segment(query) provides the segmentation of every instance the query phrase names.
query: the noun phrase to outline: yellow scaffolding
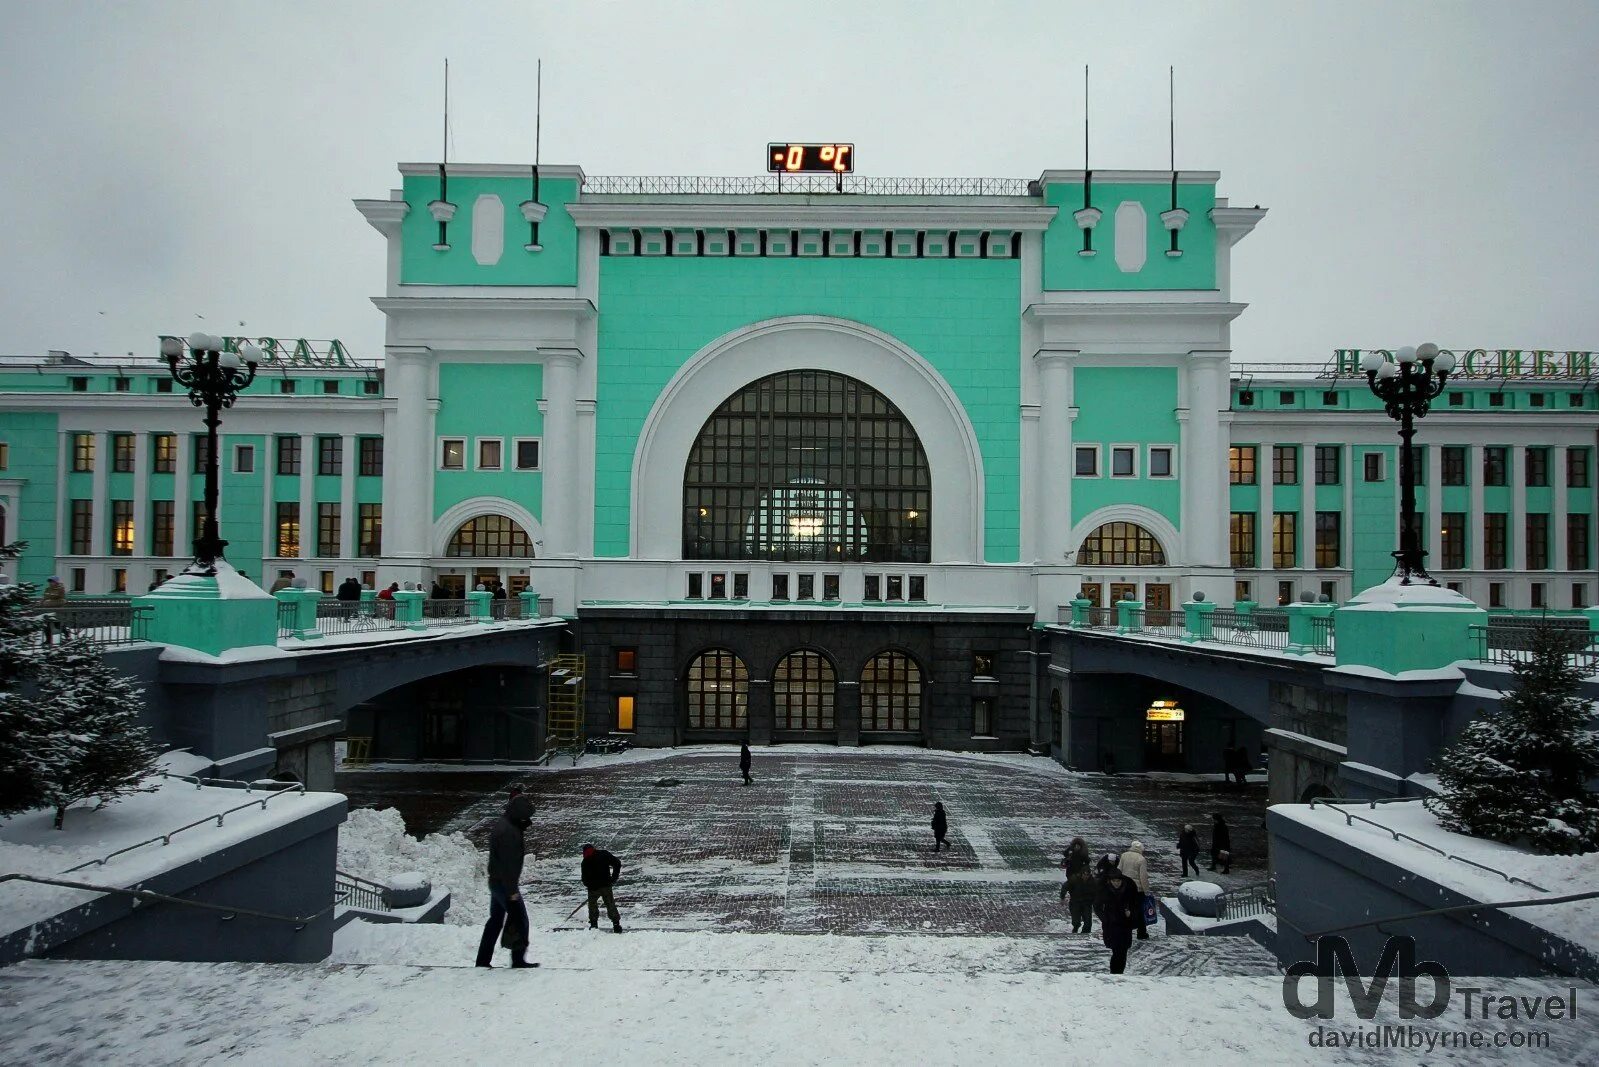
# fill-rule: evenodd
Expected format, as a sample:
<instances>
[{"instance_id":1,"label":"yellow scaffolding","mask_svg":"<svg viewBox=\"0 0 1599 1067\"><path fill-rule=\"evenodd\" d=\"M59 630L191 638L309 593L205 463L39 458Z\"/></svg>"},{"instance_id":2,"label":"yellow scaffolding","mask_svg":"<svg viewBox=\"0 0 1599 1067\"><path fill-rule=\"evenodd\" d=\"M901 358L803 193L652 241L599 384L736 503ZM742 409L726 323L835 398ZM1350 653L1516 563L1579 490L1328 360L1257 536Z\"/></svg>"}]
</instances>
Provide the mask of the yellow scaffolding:
<instances>
[{"instance_id":1,"label":"yellow scaffolding","mask_svg":"<svg viewBox=\"0 0 1599 1067\"><path fill-rule=\"evenodd\" d=\"M569 753L575 766L583 751L584 703L586 664L584 655L562 653L549 661L547 706L546 711L547 731L545 759L551 759L559 752Z\"/></svg>"}]
</instances>

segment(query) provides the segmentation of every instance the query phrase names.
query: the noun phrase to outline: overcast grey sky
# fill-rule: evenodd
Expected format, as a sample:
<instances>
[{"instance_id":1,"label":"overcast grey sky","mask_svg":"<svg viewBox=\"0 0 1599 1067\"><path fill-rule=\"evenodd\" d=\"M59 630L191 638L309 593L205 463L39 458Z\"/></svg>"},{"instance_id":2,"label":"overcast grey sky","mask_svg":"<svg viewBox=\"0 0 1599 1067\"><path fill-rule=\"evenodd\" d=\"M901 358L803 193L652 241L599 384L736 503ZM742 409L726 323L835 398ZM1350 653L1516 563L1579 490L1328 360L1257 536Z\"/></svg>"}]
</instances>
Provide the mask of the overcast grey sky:
<instances>
[{"instance_id":1,"label":"overcast grey sky","mask_svg":"<svg viewBox=\"0 0 1599 1067\"><path fill-rule=\"evenodd\" d=\"M862 174L1025 176L1081 165L1081 65L1092 64L1096 168L1166 167L1166 65L1177 64L1177 166L1222 171L1221 194L1272 212L1235 254L1234 297L1252 305L1234 328L1235 361L1322 360L1332 349L1435 340L1446 345L1599 349L1599 4L1586 0L1199 3L811 0L804 2L283 2L81 3L70 0L0 0L0 206L0 352L153 353L157 333L208 329L341 339L361 357L380 353L383 247L349 201L388 195L398 161L438 159L442 58L451 58L454 160L531 162L535 56L545 58L543 159L600 174L756 174L767 140L853 140Z\"/></svg>"}]
</instances>

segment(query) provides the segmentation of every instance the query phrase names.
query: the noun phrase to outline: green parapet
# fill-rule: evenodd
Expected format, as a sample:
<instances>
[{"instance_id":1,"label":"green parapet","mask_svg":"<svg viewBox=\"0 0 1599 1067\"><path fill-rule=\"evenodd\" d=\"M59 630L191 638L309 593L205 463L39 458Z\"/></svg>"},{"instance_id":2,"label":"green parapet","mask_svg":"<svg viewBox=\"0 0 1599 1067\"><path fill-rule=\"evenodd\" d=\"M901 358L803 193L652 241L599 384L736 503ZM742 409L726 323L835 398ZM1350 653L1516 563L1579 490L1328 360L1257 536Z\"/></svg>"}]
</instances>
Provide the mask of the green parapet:
<instances>
[{"instance_id":1,"label":"green parapet","mask_svg":"<svg viewBox=\"0 0 1599 1067\"><path fill-rule=\"evenodd\" d=\"M1213 623L1212 616L1217 606L1212 602L1192 600L1183 604L1185 625L1184 642L1194 642L1213 638Z\"/></svg>"},{"instance_id":2,"label":"green parapet","mask_svg":"<svg viewBox=\"0 0 1599 1067\"><path fill-rule=\"evenodd\" d=\"M1117 610L1117 634L1136 632L1139 628L1138 622L1135 617L1135 612L1142 607L1141 602L1134 600L1124 600L1116 602L1115 606Z\"/></svg>"},{"instance_id":3,"label":"green parapet","mask_svg":"<svg viewBox=\"0 0 1599 1067\"><path fill-rule=\"evenodd\" d=\"M521 618L526 619L538 618L538 593L530 588L518 594L521 607Z\"/></svg>"},{"instance_id":4,"label":"green parapet","mask_svg":"<svg viewBox=\"0 0 1599 1067\"><path fill-rule=\"evenodd\" d=\"M396 590L393 595L396 623L409 629L418 630L424 629L422 606L427 594L420 590Z\"/></svg>"},{"instance_id":5,"label":"green parapet","mask_svg":"<svg viewBox=\"0 0 1599 1067\"><path fill-rule=\"evenodd\" d=\"M1253 600L1235 601L1232 609L1235 617L1237 629L1251 629L1255 628L1254 615L1257 605Z\"/></svg>"},{"instance_id":6,"label":"green parapet","mask_svg":"<svg viewBox=\"0 0 1599 1067\"><path fill-rule=\"evenodd\" d=\"M295 637L302 640L311 640L323 638L318 623L318 606L323 594L318 590L301 588L294 591L298 594L296 605L296 628Z\"/></svg>"},{"instance_id":7,"label":"green parapet","mask_svg":"<svg viewBox=\"0 0 1599 1067\"><path fill-rule=\"evenodd\" d=\"M467 604L467 613L469 618L489 621L492 616L492 604L493 594L484 589L477 589L467 593L465 597Z\"/></svg>"},{"instance_id":8,"label":"green parapet","mask_svg":"<svg viewBox=\"0 0 1599 1067\"><path fill-rule=\"evenodd\" d=\"M231 650L259 646L276 647L278 601L251 581L242 577L225 561L217 561L215 576L177 574L155 590L132 599L136 604L149 608L148 639L154 642L187 648L215 657Z\"/></svg>"},{"instance_id":9,"label":"green parapet","mask_svg":"<svg viewBox=\"0 0 1599 1067\"><path fill-rule=\"evenodd\" d=\"M1443 588L1417 584L1403 586L1392 580L1362 592L1332 614L1336 623L1335 657L1338 665L1371 668L1393 676L1409 671L1434 670L1477 658L1472 627L1487 626L1488 613L1462 595Z\"/></svg>"},{"instance_id":10,"label":"green parapet","mask_svg":"<svg viewBox=\"0 0 1599 1067\"><path fill-rule=\"evenodd\" d=\"M1090 626L1090 610L1093 602L1084 597L1078 597L1071 602L1072 616L1072 628L1086 628Z\"/></svg>"},{"instance_id":11,"label":"green parapet","mask_svg":"<svg viewBox=\"0 0 1599 1067\"><path fill-rule=\"evenodd\" d=\"M377 590L369 588L360 589L359 610L361 616L370 618L376 616L376 606L378 602Z\"/></svg>"},{"instance_id":12,"label":"green parapet","mask_svg":"<svg viewBox=\"0 0 1599 1067\"><path fill-rule=\"evenodd\" d=\"M1316 620L1332 618L1336 609L1332 603L1296 603L1285 606L1288 622L1288 642L1286 649L1289 653L1305 655L1330 652L1331 648L1329 642L1321 638Z\"/></svg>"}]
</instances>

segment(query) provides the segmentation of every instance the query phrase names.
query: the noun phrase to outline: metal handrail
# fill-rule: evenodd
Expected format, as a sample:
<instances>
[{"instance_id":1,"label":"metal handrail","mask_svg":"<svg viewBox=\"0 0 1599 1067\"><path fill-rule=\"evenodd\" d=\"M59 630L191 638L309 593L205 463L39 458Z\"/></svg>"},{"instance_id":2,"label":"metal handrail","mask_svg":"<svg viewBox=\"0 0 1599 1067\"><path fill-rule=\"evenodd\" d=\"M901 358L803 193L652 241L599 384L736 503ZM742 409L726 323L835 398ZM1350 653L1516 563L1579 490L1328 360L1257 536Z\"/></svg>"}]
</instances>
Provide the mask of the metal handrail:
<instances>
[{"instance_id":1,"label":"metal handrail","mask_svg":"<svg viewBox=\"0 0 1599 1067\"><path fill-rule=\"evenodd\" d=\"M169 845L172 837L184 831L214 822L217 827L224 825L225 816L258 806L264 811L272 798L287 793L305 794L304 786L295 782L293 787L270 792L258 800L254 800L181 826L171 831L116 850L101 858L87 861L67 869L61 873L69 873L93 866L103 866L111 860L119 856L159 841L164 846Z\"/></svg>"},{"instance_id":2,"label":"metal handrail","mask_svg":"<svg viewBox=\"0 0 1599 1067\"><path fill-rule=\"evenodd\" d=\"M374 911L391 911L384 896L390 887L343 870L335 869L335 888L342 891L335 902ZM357 902L353 904L349 903L353 898Z\"/></svg>"},{"instance_id":3,"label":"metal handrail","mask_svg":"<svg viewBox=\"0 0 1599 1067\"><path fill-rule=\"evenodd\" d=\"M287 916L246 908L232 907L185 899L149 890L99 885L18 873L0 874L0 883L15 880L82 890L127 895L143 901L175 904L225 913L223 918L228 919L241 915L294 924L297 931L329 913L333 908L331 904L310 916L302 917Z\"/></svg>"},{"instance_id":4,"label":"metal handrail","mask_svg":"<svg viewBox=\"0 0 1599 1067\"><path fill-rule=\"evenodd\" d=\"M1346 817L1346 826L1352 826L1355 821L1375 827L1390 834L1395 841L1404 840L1411 842L1447 858L1448 854L1444 850L1386 826L1373 820L1367 819L1344 810L1335 804L1321 800L1322 805ZM1311 807L1317 802L1313 799Z\"/></svg>"},{"instance_id":5,"label":"metal handrail","mask_svg":"<svg viewBox=\"0 0 1599 1067\"><path fill-rule=\"evenodd\" d=\"M1599 897L1599 890L1559 896L1496 902L1480 902L1399 914L1371 920L1310 932L1294 927L1308 942L1335 933L1419 918L1489 909L1503 909L1560 904ZM1292 926L1291 922L1281 920Z\"/></svg>"},{"instance_id":6,"label":"metal handrail","mask_svg":"<svg viewBox=\"0 0 1599 1067\"><path fill-rule=\"evenodd\" d=\"M1217 919L1236 918L1269 912L1276 913L1272 885L1269 881L1230 888L1221 895L1221 906L1218 913ZM1239 902L1238 906L1234 908L1233 901L1236 897ZM1254 910L1248 910L1251 905L1255 905Z\"/></svg>"},{"instance_id":7,"label":"metal handrail","mask_svg":"<svg viewBox=\"0 0 1599 1067\"><path fill-rule=\"evenodd\" d=\"M1374 826L1391 834L1396 841L1403 840L1419 845L1448 859L1457 860L1487 872L1498 875L1510 883L1522 884L1542 892L1550 892L1543 887L1519 877L1456 854L1449 853L1430 844L1374 821L1360 817L1322 798L1312 798L1309 806L1313 809L1318 802L1346 817L1346 825L1353 825L1351 820ZM1370 802L1370 807L1374 809L1377 803L1419 803L1418 798L1384 798Z\"/></svg>"}]
</instances>

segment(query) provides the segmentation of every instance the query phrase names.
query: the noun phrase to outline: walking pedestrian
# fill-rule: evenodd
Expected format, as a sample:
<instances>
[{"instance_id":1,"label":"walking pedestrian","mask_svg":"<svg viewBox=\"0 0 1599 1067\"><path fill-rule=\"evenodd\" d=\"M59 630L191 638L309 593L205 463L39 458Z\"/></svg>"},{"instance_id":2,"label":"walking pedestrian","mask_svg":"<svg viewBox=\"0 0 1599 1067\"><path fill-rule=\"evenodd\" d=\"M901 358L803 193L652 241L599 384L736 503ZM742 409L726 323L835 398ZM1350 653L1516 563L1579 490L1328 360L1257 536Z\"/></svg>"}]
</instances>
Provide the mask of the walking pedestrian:
<instances>
[{"instance_id":1,"label":"walking pedestrian","mask_svg":"<svg viewBox=\"0 0 1599 1067\"><path fill-rule=\"evenodd\" d=\"M753 783L750 773L752 758L747 742L741 742L739 762L740 771L743 777L743 782L747 786Z\"/></svg>"},{"instance_id":2,"label":"walking pedestrian","mask_svg":"<svg viewBox=\"0 0 1599 1067\"><path fill-rule=\"evenodd\" d=\"M1096 909L1100 913L1103 943L1111 950L1110 974L1124 973L1127 955L1135 930L1144 937L1143 900L1135 882L1116 867L1111 857L1106 856L1106 875L1099 885Z\"/></svg>"},{"instance_id":3,"label":"walking pedestrian","mask_svg":"<svg viewBox=\"0 0 1599 1067\"><path fill-rule=\"evenodd\" d=\"M587 890L587 904L590 929L598 927L598 903L603 899L615 933L623 932L612 890L621 870L621 864L613 854L586 843L582 847L581 878Z\"/></svg>"},{"instance_id":4,"label":"walking pedestrian","mask_svg":"<svg viewBox=\"0 0 1599 1067\"><path fill-rule=\"evenodd\" d=\"M1184 825L1177 842L1177 850L1182 862L1182 875L1185 879L1188 875L1189 867L1192 866L1194 877L1199 877L1200 870L1197 859L1200 849L1197 833L1191 823Z\"/></svg>"},{"instance_id":5,"label":"walking pedestrian","mask_svg":"<svg viewBox=\"0 0 1599 1067\"><path fill-rule=\"evenodd\" d=\"M1079 837L1073 840L1063 857L1062 865L1066 871L1066 880L1062 887L1062 899L1069 898L1069 910L1074 933L1091 933L1097 884L1092 865L1092 858L1084 840Z\"/></svg>"},{"instance_id":6,"label":"walking pedestrian","mask_svg":"<svg viewBox=\"0 0 1599 1067\"><path fill-rule=\"evenodd\" d=\"M530 797L517 793L510 798L503 814L493 825L489 834L488 863L488 880L491 899L490 917L484 928L476 959L476 967L491 968L496 938L500 937L502 925L511 924L506 932L512 957L511 968L537 967L524 958L529 941L529 920L519 888L525 853L524 833L530 824L535 809Z\"/></svg>"},{"instance_id":7,"label":"walking pedestrian","mask_svg":"<svg viewBox=\"0 0 1599 1067\"><path fill-rule=\"evenodd\" d=\"M1219 865L1223 874L1230 873L1231 852L1230 831L1222 813L1214 813L1211 831L1211 855L1208 870L1215 871Z\"/></svg>"},{"instance_id":8,"label":"walking pedestrian","mask_svg":"<svg viewBox=\"0 0 1599 1067\"><path fill-rule=\"evenodd\" d=\"M361 595L361 587L359 582L354 576L346 578L340 585L337 591L336 598L343 602L359 602Z\"/></svg>"},{"instance_id":9,"label":"walking pedestrian","mask_svg":"<svg viewBox=\"0 0 1599 1067\"><path fill-rule=\"evenodd\" d=\"M1148 896L1149 886L1146 860L1143 854L1142 841L1134 840L1120 858L1118 865L1119 871L1134 883L1137 888L1139 900L1139 919L1137 935L1139 939L1147 939L1145 920L1144 898Z\"/></svg>"},{"instance_id":10,"label":"walking pedestrian","mask_svg":"<svg viewBox=\"0 0 1599 1067\"><path fill-rule=\"evenodd\" d=\"M931 826L935 837L935 853L947 845L946 838L948 825L946 812L941 802L935 802L935 807L931 822Z\"/></svg>"},{"instance_id":11,"label":"walking pedestrian","mask_svg":"<svg viewBox=\"0 0 1599 1067\"><path fill-rule=\"evenodd\" d=\"M59 577L53 575L48 578L46 586L41 598L41 606L47 607L62 606L67 603L67 595L66 590Z\"/></svg>"}]
</instances>

